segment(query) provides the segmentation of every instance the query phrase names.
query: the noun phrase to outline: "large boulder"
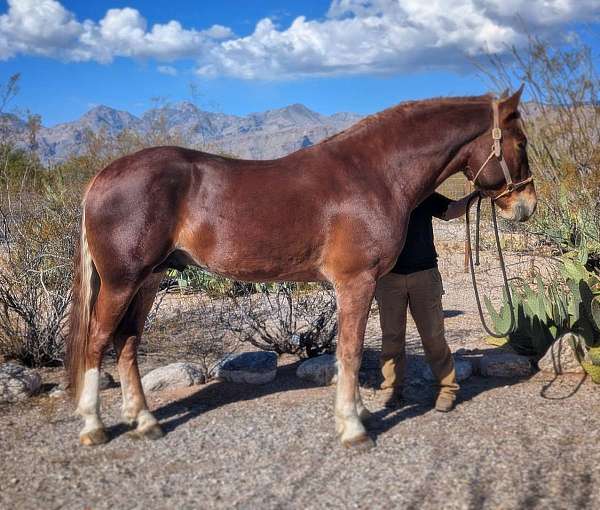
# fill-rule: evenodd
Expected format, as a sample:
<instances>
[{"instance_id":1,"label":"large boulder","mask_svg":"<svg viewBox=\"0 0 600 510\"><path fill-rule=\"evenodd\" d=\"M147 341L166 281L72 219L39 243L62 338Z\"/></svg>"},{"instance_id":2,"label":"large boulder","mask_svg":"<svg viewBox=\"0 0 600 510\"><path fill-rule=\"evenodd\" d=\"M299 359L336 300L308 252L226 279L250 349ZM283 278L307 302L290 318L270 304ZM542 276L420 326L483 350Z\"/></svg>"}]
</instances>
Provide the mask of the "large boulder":
<instances>
[{"instance_id":1,"label":"large boulder","mask_svg":"<svg viewBox=\"0 0 600 510\"><path fill-rule=\"evenodd\" d=\"M36 393L40 390L42 381L40 376L37 372L16 363L9 362L0 365L0 403L10 403L24 400Z\"/></svg>"},{"instance_id":2,"label":"large boulder","mask_svg":"<svg viewBox=\"0 0 600 510\"><path fill-rule=\"evenodd\" d=\"M455 358L454 361L457 383L463 381L469 378L473 373L473 367L472 363L468 360L457 358ZM434 382L438 382L434 375L428 363L423 368L422 374L423 378L429 381Z\"/></svg>"},{"instance_id":3,"label":"large boulder","mask_svg":"<svg viewBox=\"0 0 600 510\"><path fill-rule=\"evenodd\" d=\"M324 354L313 358L309 359L301 363L296 370L296 375L300 378L310 381L323 386L329 385L335 382L335 377L337 372L336 361L336 356L331 354Z\"/></svg>"},{"instance_id":4,"label":"large boulder","mask_svg":"<svg viewBox=\"0 0 600 510\"><path fill-rule=\"evenodd\" d=\"M569 342L570 340L577 341L575 335L571 333L566 333L557 339L543 357L538 361L538 367L541 371L556 375L571 373L579 374L584 372L583 368L576 358L573 350Z\"/></svg>"},{"instance_id":5,"label":"large boulder","mask_svg":"<svg viewBox=\"0 0 600 510\"><path fill-rule=\"evenodd\" d=\"M206 380L206 376L202 368L197 364L185 362L177 362L153 370L146 374L141 380L144 391L150 392L187 387L204 383Z\"/></svg>"},{"instance_id":6,"label":"large boulder","mask_svg":"<svg viewBox=\"0 0 600 510\"><path fill-rule=\"evenodd\" d=\"M228 355L219 362L213 372L214 376L223 380L236 383L257 384L264 384L270 382L275 379L277 368L277 355L273 352L248 352Z\"/></svg>"},{"instance_id":7,"label":"large boulder","mask_svg":"<svg viewBox=\"0 0 600 510\"><path fill-rule=\"evenodd\" d=\"M532 366L529 358L515 353L507 352L496 353L496 352L492 354L486 354L481 358L480 365L480 371L482 376L489 377L518 378L527 377L532 374Z\"/></svg>"}]
</instances>

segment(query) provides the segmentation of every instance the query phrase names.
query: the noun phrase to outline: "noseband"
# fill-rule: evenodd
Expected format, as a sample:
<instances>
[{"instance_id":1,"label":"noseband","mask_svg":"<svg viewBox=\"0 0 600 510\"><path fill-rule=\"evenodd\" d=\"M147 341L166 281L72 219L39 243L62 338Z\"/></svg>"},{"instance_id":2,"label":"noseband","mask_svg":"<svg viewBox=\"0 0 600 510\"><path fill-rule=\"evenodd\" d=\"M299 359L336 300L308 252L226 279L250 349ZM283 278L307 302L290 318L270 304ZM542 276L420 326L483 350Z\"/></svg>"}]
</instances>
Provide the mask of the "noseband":
<instances>
[{"instance_id":1,"label":"noseband","mask_svg":"<svg viewBox=\"0 0 600 510\"><path fill-rule=\"evenodd\" d=\"M479 176L493 157L497 158L505 178L506 185L506 189L495 196L491 197L491 201L495 201L502 197L510 194L514 191L524 186L533 180L532 175L525 179L515 183L512 180L508 166L503 156L502 146L501 142L502 138L502 132L499 126L499 110L497 101L493 101L492 105L493 111L493 126L492 133L493 143L491 152L479 169L472 180L470 180L471 184L476 188L476 181Z\"/></svg>"}]
</instances>

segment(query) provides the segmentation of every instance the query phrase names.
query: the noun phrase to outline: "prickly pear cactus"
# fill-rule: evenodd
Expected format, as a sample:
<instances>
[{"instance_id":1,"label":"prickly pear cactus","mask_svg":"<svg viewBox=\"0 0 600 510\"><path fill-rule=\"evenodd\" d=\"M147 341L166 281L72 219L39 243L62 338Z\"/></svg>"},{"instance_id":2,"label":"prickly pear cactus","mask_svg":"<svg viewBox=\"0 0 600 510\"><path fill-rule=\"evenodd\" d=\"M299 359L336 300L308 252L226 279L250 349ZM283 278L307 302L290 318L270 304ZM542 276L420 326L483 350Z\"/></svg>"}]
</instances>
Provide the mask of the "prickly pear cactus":
<instances>
[{"instance_id":1,"label":"prickly pear cactus","mask_svg":"<svg viewBox=\"0 0 600 510\"><path fill-rule=\"evenodd\" d=\"M600 383L600 276L589 272L585 267L585 254L571 255L562 257L561 271L562 281L555 281L545 284L539 274L535 279L534 287L524 283L518 286L510 285L516 323L508 338L508 343L519 353L541 358L558 337L567 332L574 332L583 345L571 346L578 351L577 357L579 361L595 382ZM503 301L497 312L488 298L483 298L496 331L507 331L510 325L510 307L508 296L504 292Z\"/></svg>"}]
</instances>

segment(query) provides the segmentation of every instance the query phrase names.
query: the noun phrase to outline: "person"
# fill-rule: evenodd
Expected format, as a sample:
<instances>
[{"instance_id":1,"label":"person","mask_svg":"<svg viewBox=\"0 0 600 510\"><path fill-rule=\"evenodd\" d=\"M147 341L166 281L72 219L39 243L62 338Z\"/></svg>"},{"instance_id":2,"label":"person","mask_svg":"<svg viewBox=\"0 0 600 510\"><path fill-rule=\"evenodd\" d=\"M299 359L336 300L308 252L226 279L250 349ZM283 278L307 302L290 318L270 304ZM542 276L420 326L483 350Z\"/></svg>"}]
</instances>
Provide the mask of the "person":
<instances>
[{"instance_id":1,"label":"person","mask_svg":"<svg viewBox=\"0 0 600 510\"><path fill-rule=\"evenodd\" d=\"M410 218L404 247L391 271L378 281L375 296L378 303L382 333L382 348L380 364L383 381L380 388L380 394L386 407L399 407L402 403L402 392L406 365L405 342L407 312L409 308L421 338L427 361L440 386L440 390L434 408L443 413L453 409L458 390L453 359L444 335L444 319L441 299L444 291L441 277L437 265L437 254L435 248L432 221L433 217L449 221L465 214L469 202L476 192L455 201L435 192L420 203L413 211Z\"/></svg>"}]
</instances>

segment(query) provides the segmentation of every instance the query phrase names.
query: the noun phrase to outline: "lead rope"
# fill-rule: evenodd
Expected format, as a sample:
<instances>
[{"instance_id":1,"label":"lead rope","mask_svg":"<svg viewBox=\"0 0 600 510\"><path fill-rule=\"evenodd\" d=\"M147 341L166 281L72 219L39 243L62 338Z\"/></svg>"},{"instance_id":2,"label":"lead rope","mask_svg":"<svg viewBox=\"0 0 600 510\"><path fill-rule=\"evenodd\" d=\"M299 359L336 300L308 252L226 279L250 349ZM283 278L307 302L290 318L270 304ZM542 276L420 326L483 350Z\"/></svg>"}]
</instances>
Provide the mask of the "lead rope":
<instances>
[{"instance_id":1,"label":"lead rope","mask_svg":"<svg viewBox=\"0 0 600 510\"><path fill-rule=\"evenodd\" d=\"M474 200L478 200L476 216L476 256L477 264L479 266L480 222L482 196L474 196L468 201L465 219L466 229L467 245L472 282L480 319L484 330L491 336L497 338L503 338L514 332L515 322L515 317L511 292L506 273L506 269L499 236L494 201L491 201L491 207L493 224L496 243L503 280L504 286L507 296L511 319L510 326L506 332L498 333L492 331L486 323L482 308L476 279L471 242L470 215L469 213L471 204Z\"/></svg>"}]
</instances>

